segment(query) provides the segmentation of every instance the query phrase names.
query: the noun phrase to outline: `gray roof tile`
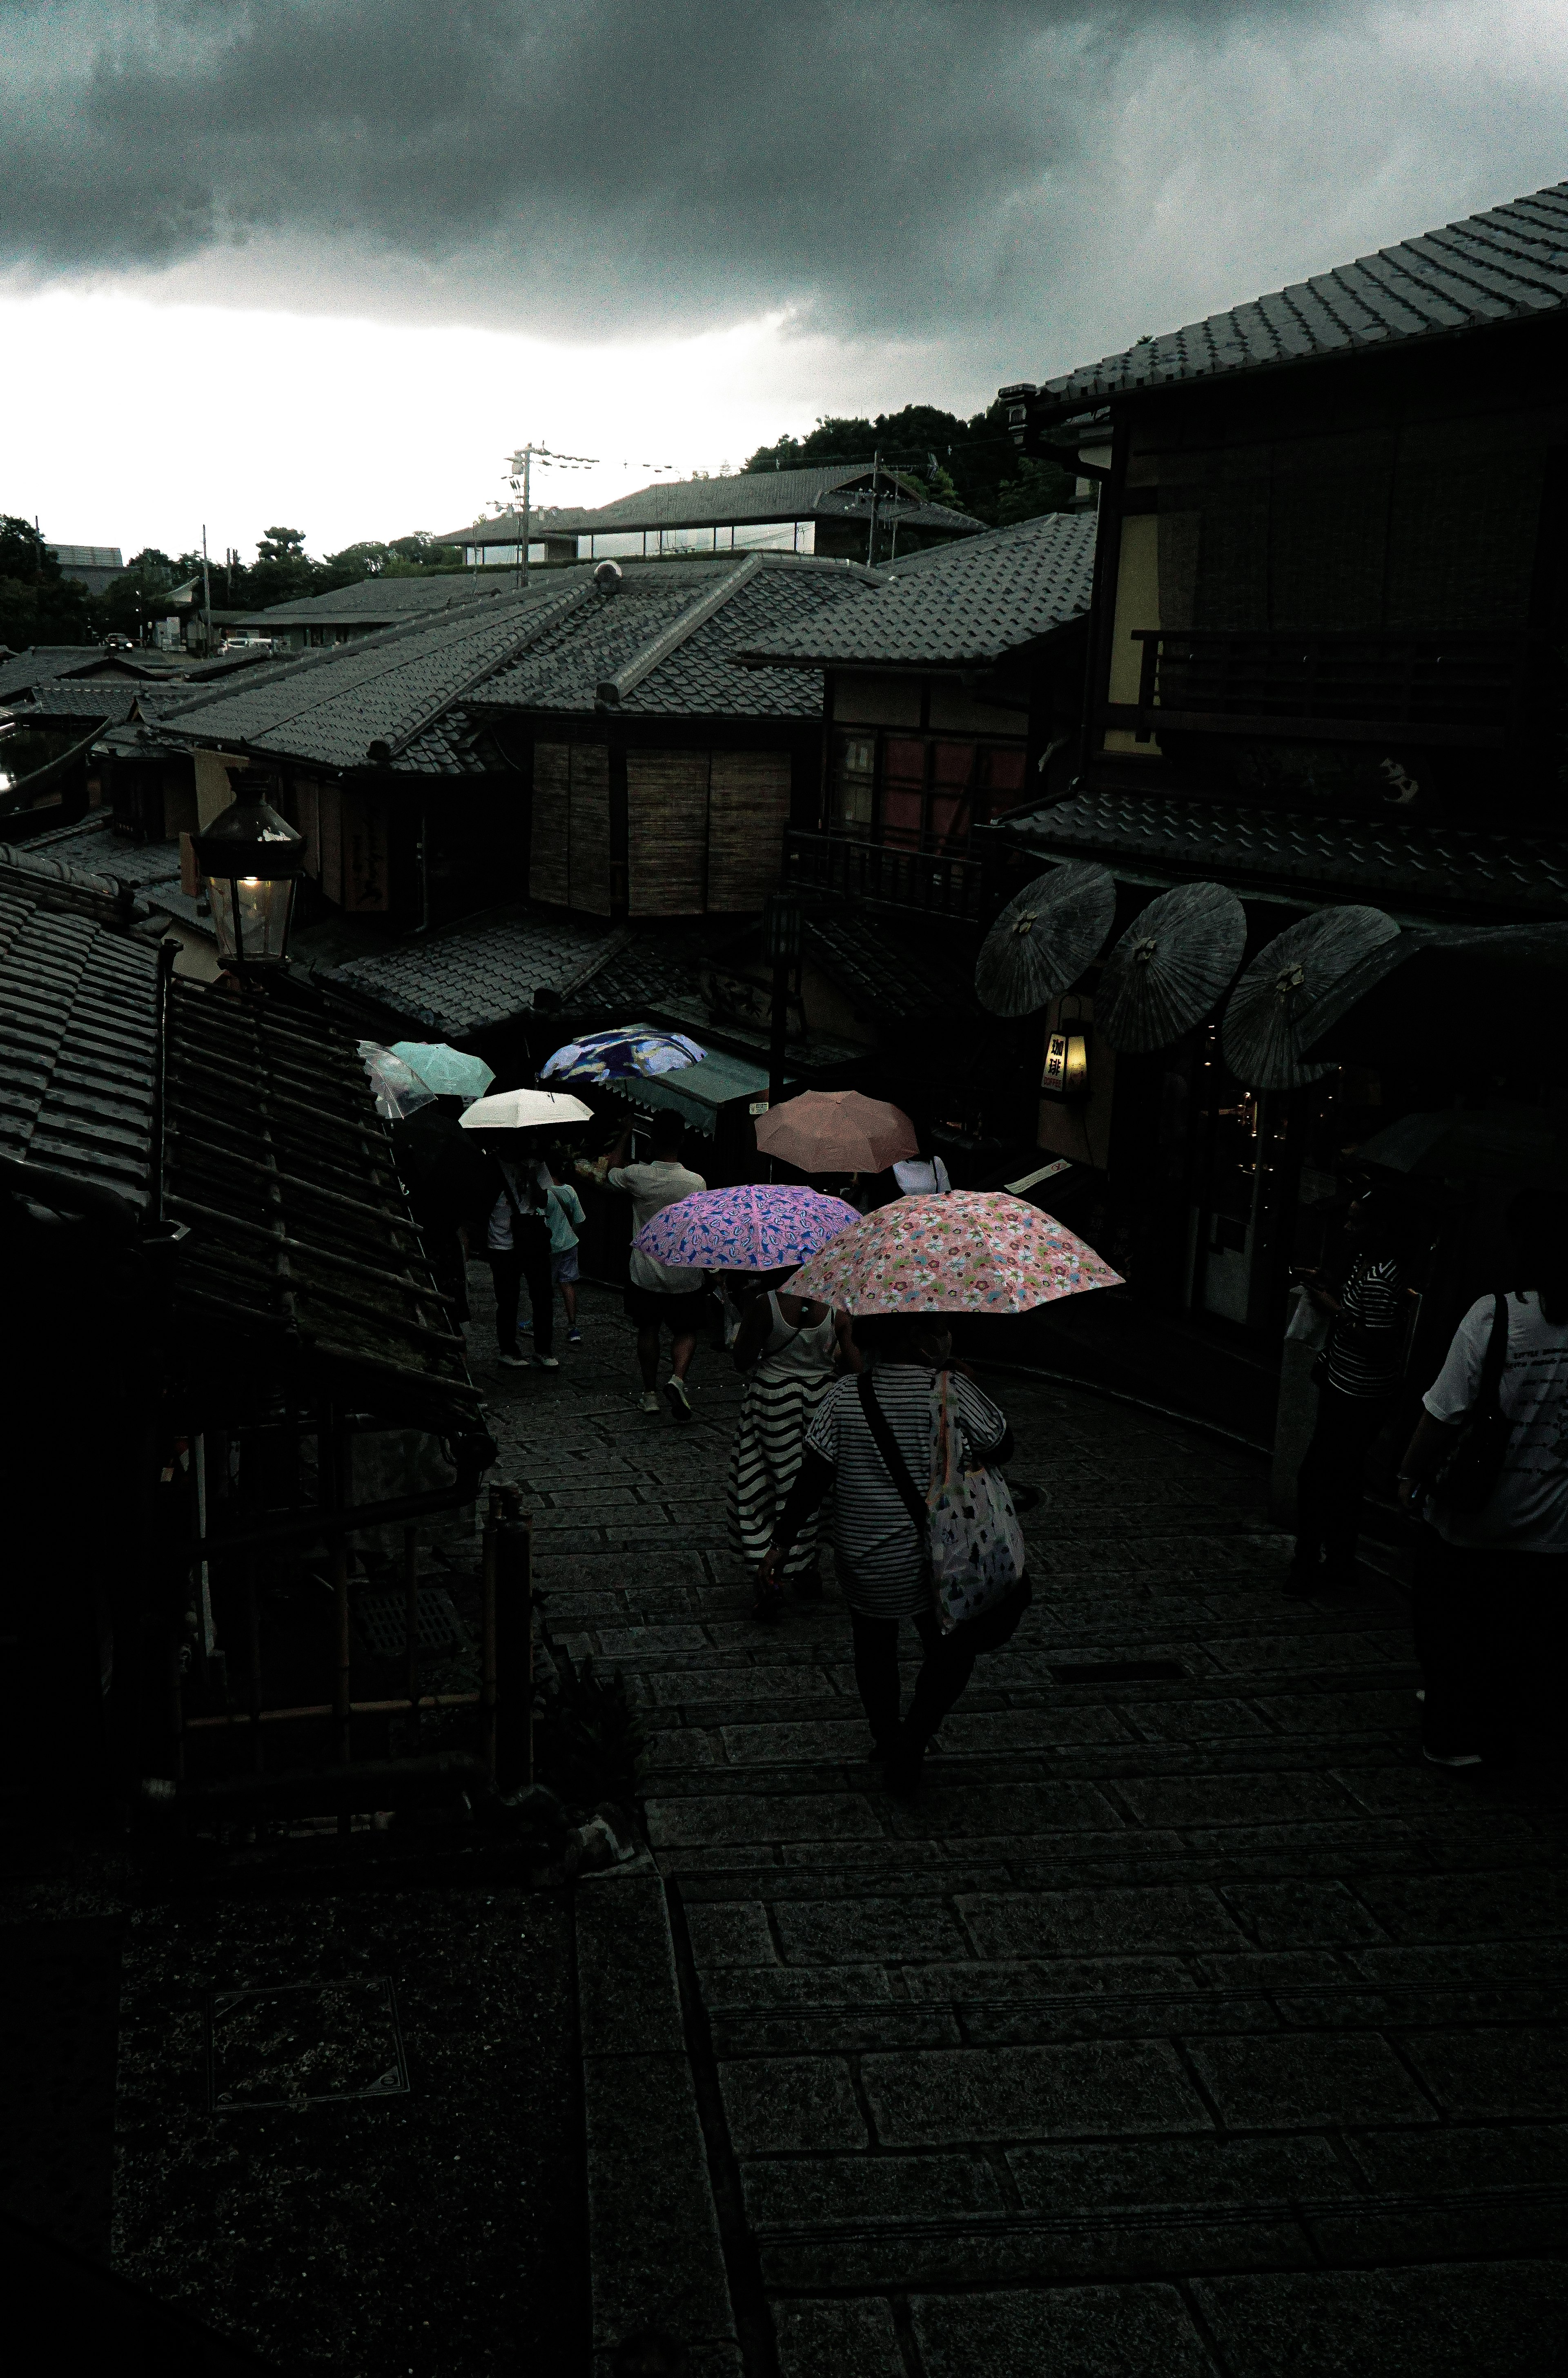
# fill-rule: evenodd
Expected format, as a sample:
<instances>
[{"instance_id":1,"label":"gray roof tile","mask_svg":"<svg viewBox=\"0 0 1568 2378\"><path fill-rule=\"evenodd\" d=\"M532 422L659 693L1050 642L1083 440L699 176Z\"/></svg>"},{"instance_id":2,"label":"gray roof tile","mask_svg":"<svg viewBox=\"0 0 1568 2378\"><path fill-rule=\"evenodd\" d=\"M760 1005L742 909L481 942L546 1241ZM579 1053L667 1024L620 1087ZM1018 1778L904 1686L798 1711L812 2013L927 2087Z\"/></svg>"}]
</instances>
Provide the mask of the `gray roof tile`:
<instances>
[{"instance_id":1,"label":"gray roof tile","mask_svg":"<svg viewBox=\"0 0 1568 2378\"><path fill-rule=\"evenodd\" d=\"M441 932L410 938L379 954L350 961L322 975L324 985L361 997L451 1039L466 1037L526 1012L539 988L564 994L594 972L626 938L623 928L578 921L555 910L528 908L473 919Z\"/></svg>"},{"instance_id":2,"label":"gray roof tile","mask_svg":"<svg viewBox=\"0 0 1568 2378\"><path fill-rule=\"evenodd\" d=\"M1568 182L1433 230L1053 379L1040 389L1035 409L1047 418L1082 410L1133 390L1361 348L1379 347L1561 310L1568 301Z\"/></svg>"},{"instance_id":3,"label":"gray roof tile","mask_svg":"<svg viewBox=\"0 0 1568 2378\"><path fill-rule=\"evenodd\" d=\"M43 886L35 892L23 872L0 870L0 1155L114 1192L140 1209L150 1202L157 1016L157 952L94 916L54 906Z\"/></svg>"},{"instance_id":4,"label":"gray roof tile","mask_svg":"<svg viewBox=\"0 0 1568 2378\"><path fill-rule=\"evenodd\" d=\"M693 528L785 521L836 508L830 500L870 479L872 464L864 462L820 464L784 471L733 474L715 478L658 483L598 508L533 511L531 522L533 533L616 534L649 528ZM521 515L513 512L473 522L448 533L443 542L515 544L521 528ZM906 485L902 477L884 469L880 475L883 487ZM940 525L966 522L967 516L952 513Z\"/></svg>"},{"instance_id":5,"label":"gray roof tile","mask_svg":"<svg viewBox=\"0 0 1568 2378\"><path fill-rule=\"evenodd\" d=\"M1007 651L1087 615L1092 586L1095 518L1087 512L1054 513L924 553L894 565L888 579L786 634L758 637L743 649L747 661L802 668L837 666L956 667L988 665Z\"/></svg>"},{"instance_id":6,"label":"gray roof tile","mask_svg":"<svg viewBox=\"0 0 1568 2378\"><path fill-rule=\"evenodd\" d=\"M1173 795L1108 791L1083 792L1062 802L1015 815L987 830L1006 841L1051 857L1097 857L1110 866L1138 869L1142 880L1179 881L1214 876L1237 887L1294 892L1308 905L1323 895L1363 894L1392 911L1483 918L1502 910L1519 918L1568 918L1568 847L1560 840L1484 833L1384 815L1349 816L1188 800Z\"/></svg>"}]
</instances>

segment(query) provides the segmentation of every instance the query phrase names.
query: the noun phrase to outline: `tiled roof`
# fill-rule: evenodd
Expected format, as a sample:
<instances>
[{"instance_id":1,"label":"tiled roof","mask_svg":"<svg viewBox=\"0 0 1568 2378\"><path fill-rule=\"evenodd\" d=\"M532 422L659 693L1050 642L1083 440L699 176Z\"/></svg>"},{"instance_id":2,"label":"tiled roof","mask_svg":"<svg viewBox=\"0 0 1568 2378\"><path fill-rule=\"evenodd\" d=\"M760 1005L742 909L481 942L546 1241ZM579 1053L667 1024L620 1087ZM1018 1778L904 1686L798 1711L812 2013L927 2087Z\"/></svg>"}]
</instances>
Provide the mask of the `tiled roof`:
<instances>
[{"instance_id":1,"label":"tiled roof","mask_svg":"<svg viewBox=\"0 0 1568 2378\"><path fill-rule=\"evenodd\" d=\"M959 1024L984 1017L974 985L974 950L963 955L955 946L940 952L927 932L904 938L892 921L861 909L854 914L828 911L808 913L805 923L808 951L862 1014L895 1021L932 1025Z\"/></svg>"},{"instance_id":2,"label":"tiled roof","mask_svg":"<svg viewBox=\"0 0 1568 2378\"><path fill-rule=\"evenodd\" d=\"M741 656L752 665L774 661L797 668L838 666L957 667L990 665L1007 651L1087 615L1092 588L1095 522L1088 512L1058 512L920 554L896 565L890 578L789 633L760 639L743 648Z\"/></svg>"},{"instance_id":3,"label":"tiled roof","mask_svg":"<svg viewBox=\"0 0 1568 2378\"><path fill-rule=\"evenodd\" d=\"M436 619L418 620L261 673L163 714L164 731L197 741L316 762L337 769L365 766L372 741L398 743L509 656L536 619L550 613L587 575L573 581L552 580L542 588L461 608Z\"/></svg>"},{"instance_id":4,"label":"tiled roof","mask_svg":"<svg viewBox=\"0 0 1568 2378\"><path fill-rule=\"evenodd\" d=\"M985 829L1010 842L1051 857L1093 856L1141 881L1167 883L1214 876L1235 888L1299 893L1305 907L1325 893L1367 895L1390 913L1556 918L1568 916L1568 842L1485 833L1384 816L1352 817L1186 800L1161 794L1085 792Z\"/></svg>"},{"instance_id":5,"label":"tiled roof","mask_svg":"<svg viewBox=\"0 0 1568 2378\"><path fill-rule=\"evenodd\" d=\"M1051 380L1035 397L1032 413L1057 416L1141 390L1398 344L1558 313L1568 301L1568 183L1561 183L1359 258Z\"/></svg>"},{"instance_id":6,"label":"tiled roof","mask_svg":"<svg viewBox=\"0 0 1568 2378\"><path fill-rule=\"evenodd\" d=\"M252 628L273 629L291 626L354 625L380 622L390 623L410 616L437 613L459 604L488 599L509 589L478 582L471 571L402 577L377 575L328 593L281 602L263 610L233 614L233 623Z\"/></svg>"},{"instance_id":7,"label":"tiled roof","mask_svg":"<svg viewBox=\"0 0 1568 2378\"><path fill-rule=\"evenodd\" d=\"M891 499L885 487L876 497L879 524L897 523L900 530L943 530L957 536L984 531L985 522L953 509L932 501ZM869 522L873 493L868 486L825 496L815 509L817 517L847 517Z\"/></svg>"},{"instance_id":8,"label":"tiled roof","mask_svg":"<svg viewBox=\"0 0 1568 2378\"><path fill-rule=\"evenodd\" d=\"M148 689L113 677L80 680L59 677L40 684L36 690L4 702L5 714L22 721L59 718L102 719L107 723L123 724L129 716L138 695Z\"/></svg>"},{"instance_id":9,"label":"tiled roof","mask_svg":"<svg viewBox=\"0 0 1568 2378\"><path fill-rule=\"evenodd\" d=\"M145 1213L151 1200L157 1026L157 951L91 913L96 896L84 886L83 914L30 885L23 870L0 869L0 1156L112 1193Z\"/></svg>"},{"instance_id":10,"label":"tiled roof","mask_svg":"<svg viewBox=\"0 0 1568 2378\"><path fill-rule=\"evenodd\" d=\"M442 932L411 937L382 953L348 962L322 975L324 987L373 1002L399 1017L414 1021L448 1039L466 1037L526 1012L542 987L564 996L592 975L626 937L624 928L579 922L554 910L523 909L502 916L488 915Z\"/></svg>"},{"instance_id":11,"label":"tiled roof","mask_svg":"<svg viewBox=\"0 0 1568 2378\"><path fill-rule=\"evenodd\" d=\"M163 1119L164 1209L189 1230L178 1251L172 1309L184 1325L219 1339L269 1342L291 1363L302 1349L328 1371L346 1370L378 1409L398 1409L440 1432L482 1433L478 1398L468 1375L462 1341L437 1292L353 1041L312 1003L278 985L262 1003L176 979L169 985Z\"/></svg>"},{"instance_id":12,"label":"tiled roof","mask_svg":"<svg viewBox=\"0 0 1568 2378\"><path fill-rule=\"evenodd\" d=\"M818 716L821 708L820 687L802 683L790 669L754 673L735 668L732 656L742 646L839 603L876 580L857 564L760 553L671 563L627 573L616 593L595 593L475 692L475 707L582 713L595 708L602 685L622 674L629 679L615 706L622 715ZM656 646L655 666L636 673Z\"/></svg>"},{"instance_id":13,"label":"tiled roof","mask_svg":"<svg viewBox=\"0 0 1568 2378\"><path fill-rule=\"evenodd\" d=\"M101 646L80 647L38 647L0 660L0 701L23 694L33 688L104 657Z\"/></svg>"},{"instance_id":14,"label":"tiled roof","mask_svg":"<svg viewBox=\"0 0 1568 2378\"><path fill-rule=\"evenodd\" d=\"M56 864L74 873L82 872L106 884L111 893L123 884L138 886L179 876L178 841L139 843L116 831L112 819L101 811L76 823L18 844L0 844L0 865Z\"/></svg>"},{"instance_id":15,"label":"tiled roof","mask_svg":"<svg viewBox=\"0 0 1568 2378\"><path fill-rule=\"evenodd\" d=\"M66 570L79 567L90 567L102 570L120 570L124 568L121 548L96 546L58 544L45 541L46 547Z\"/></svg>"},{"instance_id":16,"label":"tiled roof","mask_svg":"<svg viewBox=\"0 0 1568 2378\"><path fill-rule=\"evenodd\" d=\"M785 471L748 473L682 482L657 483L602 507L557 514L534 511L531 523L534 533L607 534L650 528L694 528L777 522L807 517L824 507L823 499L871 479L872 464L866 462L811 466ZM472 523L448 533L441 542L516 544L521 519L516 512ZM883 489L905 483L885 468L880 474Z\"/></svg>"}]
</instances>

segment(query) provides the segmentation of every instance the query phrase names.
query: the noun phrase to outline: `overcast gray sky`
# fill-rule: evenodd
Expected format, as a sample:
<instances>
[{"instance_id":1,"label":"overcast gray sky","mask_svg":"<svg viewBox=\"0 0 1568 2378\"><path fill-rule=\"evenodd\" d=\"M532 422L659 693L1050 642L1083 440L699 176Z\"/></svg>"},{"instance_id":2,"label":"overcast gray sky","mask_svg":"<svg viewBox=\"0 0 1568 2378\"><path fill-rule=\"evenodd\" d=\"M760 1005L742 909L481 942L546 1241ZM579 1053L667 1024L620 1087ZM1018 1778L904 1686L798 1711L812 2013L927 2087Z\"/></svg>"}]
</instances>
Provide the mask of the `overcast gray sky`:
<instances>
[{"instance_id":1,"label":"overcast gray sky","mask_svg":"<svg viewBox=\"0 0 1568 2378\"><path fill-rule=\"evenodd\" d=\"M295 484L315 501L314 544L409 524L385 504L469 517L495 488L497 427L607 455L603 495L647 476L645 460L711 468L820 412L931 401L973 409L1005 378L1036 378L1568 173L1568 13L1559 0L0 0L0 330L75 373L108 343L137 365L98 381L119 435L115 474L83 478L78 389L11 388L0 510L80 502L166 503L174 424L192 469L223 462L235 542ZM391 489L381 453L408 453L416 420L439 437ZM211 447L210 401L243 439ZM60 536L120 534L74 517ZM440 362L472 358L440 397Z\"/></svg>"}]
</instances>

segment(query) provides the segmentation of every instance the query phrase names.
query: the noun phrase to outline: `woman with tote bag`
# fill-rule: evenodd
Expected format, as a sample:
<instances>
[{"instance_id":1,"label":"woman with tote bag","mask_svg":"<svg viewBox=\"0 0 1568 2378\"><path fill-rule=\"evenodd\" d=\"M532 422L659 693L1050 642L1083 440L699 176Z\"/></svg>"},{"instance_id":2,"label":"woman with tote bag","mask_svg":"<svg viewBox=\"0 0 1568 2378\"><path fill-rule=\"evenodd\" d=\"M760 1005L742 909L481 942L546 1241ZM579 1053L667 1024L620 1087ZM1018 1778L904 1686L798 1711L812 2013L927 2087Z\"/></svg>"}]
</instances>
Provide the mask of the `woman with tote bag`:
<instances>
[{"instance_id":1,"label":"woman with tote bag","mask_svg":"<svg viewBox=\"0 0 1568 2378\"><path fill-rule=\"evenodd\" d=\"M856 1682L876 1747L893 1788L907 1796L918 1788L927 1745L966 1686L976 1656L1010 1638L1031 1597L1015 1522L992 1468L1011 1458L1013 1438L1003 1412L968 1378L949 1370L952 1334L940 1315L891 1314L856 1319L856 1342L873 1358L870 1374L841 1379L823 1398L807 1436L804 1457L760 1574L767 1591L807 1520L832 1494L834 1567L851 1615ZM908 1714L900 1722L899 1631L905 1618L915 1625L926 1652Z\"/></svg>"}]
</instances>

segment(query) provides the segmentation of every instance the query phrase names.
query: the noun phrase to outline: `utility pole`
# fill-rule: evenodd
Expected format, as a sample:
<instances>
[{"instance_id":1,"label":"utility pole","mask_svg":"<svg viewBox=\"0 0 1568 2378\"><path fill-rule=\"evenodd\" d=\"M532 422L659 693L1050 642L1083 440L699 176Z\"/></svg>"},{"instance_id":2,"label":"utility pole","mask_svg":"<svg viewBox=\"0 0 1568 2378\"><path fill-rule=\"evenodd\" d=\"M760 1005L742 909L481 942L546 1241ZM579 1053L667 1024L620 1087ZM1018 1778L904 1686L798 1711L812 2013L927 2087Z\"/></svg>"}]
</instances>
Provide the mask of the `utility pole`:
<instances>
[{"instance_id":1,"label":"utility pole","mask_svg":"<svg viewBox=\"0 0 1568 2378\"><path fill-rule=\"evenodd\" d=\"M204 655L209 655L211 647L211 615L210 588L208 552L207 525L202 523L202 566L204 620Z\"/></svg>"},{"instance_id":2,"label":"utility pole","mask_svg":"<svg viewBox=\"0 0 1568 2378\"><path fill-rule=\"evenodd\" d=\"M522 538L521 547L521 562L518 588L524 591L530 583L528 550L531 540L531 462L535 457L558 466L579 469L592 467L600 458L561 454L531 441L509 459L508 470L514 494L514 514L521 476ZM497 511L504 511L504 507L497 504L492 507Z\"/></svg>"},{"instance_id":3,"label":"utility pole","mask_svg":"<svg viewBox=\"0 0 1568 2378\"><path fill-rule=\"evenodd\" d=\"M880 449L874 451L870 518L867 562L868 567L873 567L875 562L875 549L878 518L878 505L880 462Z\"/></svg>"},{"instance_id":4,"label":"utility pole","mask_svg":"<svg viewBox=\"0 0 1568 2378\"><path fill-rule=\"evenodd\" d=\"M511 456L512 485L515 492L520 466L522 484L522 534L520 551L521 568L517 583L520 590L526 590L529 584L529 546L531 539L531 462L535 450L531 443Z\"/></svg>"}]
</instances>

